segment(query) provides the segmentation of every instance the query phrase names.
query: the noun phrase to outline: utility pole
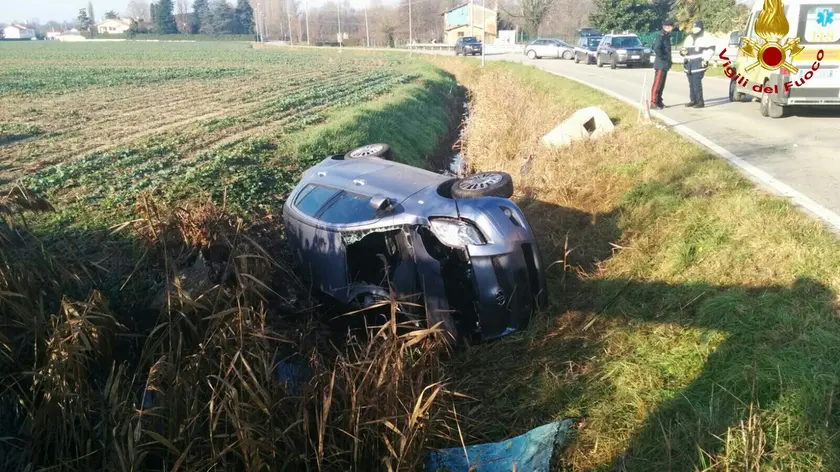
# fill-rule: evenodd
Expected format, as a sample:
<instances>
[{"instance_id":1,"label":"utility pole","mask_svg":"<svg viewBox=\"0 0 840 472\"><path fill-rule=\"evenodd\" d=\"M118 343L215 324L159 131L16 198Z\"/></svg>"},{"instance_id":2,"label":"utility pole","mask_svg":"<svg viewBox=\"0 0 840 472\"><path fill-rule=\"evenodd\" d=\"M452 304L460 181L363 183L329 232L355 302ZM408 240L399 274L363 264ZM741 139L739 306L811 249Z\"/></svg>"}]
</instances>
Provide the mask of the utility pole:
<instances>
[{"instance_id":1,"label":"utility pole","mask_svg":"<svg viewBox=\"0 0 840 472\"><path fill-rule=\"evenodd\" d=\"M286 5L288 23L289 31L289 44L292 45L293 43L293 35L291 17L291 1L287 0Z\"/></svg>"},{"instance_id":2,"label":"utility pole","mask_svg":"<svg viewBox=\"0 0 840 472\"><path fill-rule=\"evenodd\" d=\"M370 40L368 22L368 0L365 0L365 4L364 11L365 16L366 38L366 43L368 48L370 48Z\"/></svg>"},{"instance_id":3,"label":"utility pole","mask_svg":"<svg viewBox=\"0 0 840 472\"><path fill-rule=\"evenodd\" d=\"M307 45L311 45L310 39L309 20L309 4L308 0L306 0L305 6L306 10L306 29Z\"/></svg>"},{"instance_id":4,"label":"utility pole","mask_svg":"<svg viewBox=\"0 0 840 472\"><path fill-rule=\"evenodd\" d=\"M486 36L486 26L487 28L486 15L485 0L482 0L482 41L481 66L484 67L485 65Z\"/></svg>"},{"instance_id":5,"label":"utility pole","mask_svg":"<svg viewBox=\"0 0 840 472\"><path fill-rule=\"evenodd\" d=\"M411 0L408 0L408 4L409 24L409 47L410 55L414 54L413 53L413 46L412 19L412 15Z\"/></svg>"},{"instance_id":6,"label":"utility pole","mask_svg":"<svg viewBox=\"0 0 840 472\"><path fill-rule=\"evenodd\" d=\"M343 37L341 28L341 24L340 9L341 0L337 0L337 7L338 29L338 35L339 47L342 48L343 46Z\"/></svg>"}]
</instances>

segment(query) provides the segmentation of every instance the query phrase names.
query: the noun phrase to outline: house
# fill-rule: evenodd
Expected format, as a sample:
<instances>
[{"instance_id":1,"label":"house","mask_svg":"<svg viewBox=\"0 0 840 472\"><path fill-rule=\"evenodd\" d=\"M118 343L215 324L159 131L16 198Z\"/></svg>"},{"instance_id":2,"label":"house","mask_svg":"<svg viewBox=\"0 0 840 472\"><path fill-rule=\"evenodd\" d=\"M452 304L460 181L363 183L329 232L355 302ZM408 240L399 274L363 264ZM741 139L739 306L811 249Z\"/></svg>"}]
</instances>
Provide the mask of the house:
<instances>
[{"instance_id":1,"label":"house","mask_svg":"<svg viewBox=\"0 0 840 472\"><path fill-rule=\"evenodd\" d=\"M84 41L87 39L80 34L79 30L75 28L64 32L56 36L55 35L55 39L59 41Z\"/></svg>"},{"instance_id":2,"label":"house","mask_svg":"<svg viewBox=\"0 0 840 472\"><path fill-rule=\"evenodd\" d=\"M31 39L36 37L35 30L24 25L17 24L13 24L3 29L5 39Z\"/></svg>"},{"instance_id":3,"label":"house","mask_svg":"<svg viewBox=\"0 0 840 472\"><path fill-rule=\"evenodd\" d=\"M100 22L97 26L97 31L101 34L124 34L128 32L133 20L129 18L120 18L116 19L110 19Z\"/></svg>"},{"instance_id":4,"label":"house","mask_svg":"<svg viewBox=\"0 0 840 472\"><path fill-rule=\"evenodd\" d=\"M64 29L58 29L60 30L53 29L52 31L48 31L46 34L46 38L49 40L55 40L64 33Z\"/></svg>"},{"instance_id":5,"label":"house","mask_svg":"<svg viewBox=\"0 0 840 472\"><path fill-rule=\"evenodd\" d=\"M482 5L471 1L452 8L440 14L444 17L444 42L448 44L454 44L459 37L474 36L481 39L484 31L486 44L494 44L497 34L497 11L494 9L482 7Z\"/></svg>"}]
</instances>

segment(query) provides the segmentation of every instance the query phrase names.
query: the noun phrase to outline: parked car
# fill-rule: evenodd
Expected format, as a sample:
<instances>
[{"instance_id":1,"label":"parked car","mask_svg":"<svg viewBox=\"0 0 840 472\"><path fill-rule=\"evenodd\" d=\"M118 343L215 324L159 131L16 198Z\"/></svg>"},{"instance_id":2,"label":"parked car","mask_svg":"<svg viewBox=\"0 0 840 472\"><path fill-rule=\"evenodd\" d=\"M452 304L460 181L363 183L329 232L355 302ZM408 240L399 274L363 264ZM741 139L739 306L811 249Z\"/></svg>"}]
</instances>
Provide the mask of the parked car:
<instances>
[{"instance_id":1,"label":"parked car","mask_svg":"<svg viewBox=\"0 0 840 472\"><path fill-rule=\"evenodd\" d=\"M583 62L587 64L595 64L596 60L596 53L602 37L600 36L584 36L579 39L574 51L574 57L575 63Z\"/></svg>"},{"instance_id":2,"label":"parked car","mask_svg":"<svg viewBox=\"0 0 840 472\"><path fill-rule=\"evenodd\" d=\"M455 55L480 55L482 51L482 44L477 37L461 37L456 40L455 47Z\"/></svg>"},{"instance_id":3,"label":"parked car","mask_svg":"<svg viewBox=\"0 0 840 472\"><path fill-rule=\"evenodd\" d=\"M652 50L643 45L637 35L633 34L608 34L602 38L596 52L596 63L600 68L605 64L609 64L612 69L616 69L618 65L626 65L628 68L636 66L643 67L648 67L652 65Z\"/></svg>"},{"instance_id":4,"label":"parked car","mask_svg":"<svg viewBox=\"0 0 840 472\"><path fill-rule=\"evenodd\" d=\"M573 58L574 52L574 48L561 40L555 39L537 39L527 44L523 52L531 59L550 58L561 58L569 60Z\"/></svg>"},{"instance_id":5,"label":"parked car","mask_svg":"<svg viewBox=\"0 0 840 472\"><path fill-rule=\"evenodd\" d=\"M594 36L601 37L602 35L601 31L597 28L588 27L584 27L576 31L578 37L583 37Z\"/></svg>"},{"instance_id":6,"label":"parked car","mask_svg":"<svg viewBox=\"0 0 840 472\"><path fill-rule=\"evenodd\" d=\"M482 339L491 339L525 328L534 311L547 303L546 282L537 242L525 215L510 198L514 189L510 176L501 172L485 172L462 178L454 178L391 161L388 145L372 144L338 155L328 157L305 172L285 203L284 216L286 237L299 262L301 275L312 287L342 303L361 309L388 299L390 286L400 298L425 307L415 309L415 316L426 316L431 325L440 322L453 335L463 337L479 334Z\"/></svg>"}]
</instances>

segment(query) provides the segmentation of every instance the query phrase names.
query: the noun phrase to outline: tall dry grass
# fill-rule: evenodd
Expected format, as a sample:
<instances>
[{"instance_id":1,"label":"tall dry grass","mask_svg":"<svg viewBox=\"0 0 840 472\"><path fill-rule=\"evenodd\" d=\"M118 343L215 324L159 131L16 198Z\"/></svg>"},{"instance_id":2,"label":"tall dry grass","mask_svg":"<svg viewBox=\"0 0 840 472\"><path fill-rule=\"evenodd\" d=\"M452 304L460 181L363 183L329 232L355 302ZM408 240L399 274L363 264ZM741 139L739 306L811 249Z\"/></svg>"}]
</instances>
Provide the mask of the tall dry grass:
<instances>
[{"instance_id":1,"label":"tall dry grass","mask_svg":"<svg viewBox=\"0 0 840 472\"><path fill-rule=\"evenodd\" d=\"M141 218L113 230L134 235L145 252L134 269L147 262L165 273L160 294L151 298L143 314L158 317L149 333L131 333L120 321L135 314L111 313L108 301L97 290L81 301L63 294L68 282L60 274L85 278L83 267L66 266L58 270L17 259L13 246L39 243L6 225L0 226L0 418L0 470L414 470L423 461L429 442L447 434L449 393L442 361L448 351L437 330L400 324L397 300L384 303L388 315L380 326L369 326L367 333L349 332L341 343L320 328L317 309L279 255L260 242L261 238L270 243L278 228L250 228L212 204L167 210L142 199L138 207ZM17 191L0 201L3 214L18 219L23 211L49 211L49 204L29 193Z\"/></svg>"}]
</instances>

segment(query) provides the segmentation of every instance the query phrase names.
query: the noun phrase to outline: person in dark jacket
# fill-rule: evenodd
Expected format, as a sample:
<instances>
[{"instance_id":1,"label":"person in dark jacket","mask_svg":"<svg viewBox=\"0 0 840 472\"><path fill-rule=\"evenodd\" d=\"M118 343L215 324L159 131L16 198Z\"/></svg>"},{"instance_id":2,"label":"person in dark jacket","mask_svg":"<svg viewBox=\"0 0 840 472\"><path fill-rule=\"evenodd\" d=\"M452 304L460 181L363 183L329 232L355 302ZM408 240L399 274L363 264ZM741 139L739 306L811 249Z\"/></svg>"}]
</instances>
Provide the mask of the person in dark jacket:
<instances>
[{"instance_id":1,"label":"person in dark jacket","mask_svg":"<svg viewBox=\"0 0 840 472\"><path fill-rule=\"evenodd\" d=\"M680 55L683 56L684 68L689 82L690 90L690 100L685 107L704 108L704 100L702 83L707 67L715 52L715 46L713 40L707 37L704 33L704 26L702 21L699 20L695 22L691 35L687 37L683 46L680 51Z\"/></svg>"},{"instance_id":2,"label":"person in dark jacket","mask_svg":"<svg viewBox=\"0 0 840 472\"><path fill-rule=\"evenodd\" d=\"M674 28L674 20L667 20L663 22L663 30L659 33L654 41L653 48L655 55L654 67L655 73L651 94L651 103L652 107L660 110L665 108L662 98L662 94L665 84L668 72L671 68L672 62L671 54L672 50L671 39L671 33Z\"/></svg>"}]
</instances>

